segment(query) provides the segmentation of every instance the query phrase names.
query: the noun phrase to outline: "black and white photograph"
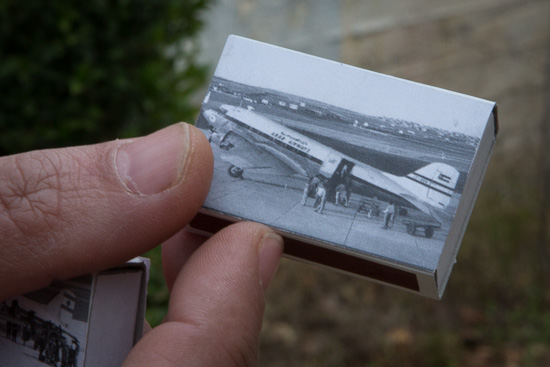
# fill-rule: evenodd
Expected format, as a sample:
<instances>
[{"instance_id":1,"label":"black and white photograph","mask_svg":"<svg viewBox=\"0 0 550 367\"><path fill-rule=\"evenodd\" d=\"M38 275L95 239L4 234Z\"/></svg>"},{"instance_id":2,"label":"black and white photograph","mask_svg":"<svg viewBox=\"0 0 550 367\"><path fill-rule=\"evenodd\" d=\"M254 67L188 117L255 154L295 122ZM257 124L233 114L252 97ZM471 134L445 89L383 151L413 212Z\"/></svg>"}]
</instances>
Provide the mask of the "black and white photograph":
<instances>
[{"instance_id":1,"label":"black and white photograph","mask_svg":"<svg viewBox=\"0 0 550 367\"><path fill-rule=\"evenodd\" d=\"M218 215L261 222L290 235L384 261L402 264L406 267L433 273L436 269L491 110L485 101L386 76L259 42L231 36L226 45L204 100L197 124L211 143L215 161L213 185L203 208Z\"/></svg>"},{"instance_id":2,"label":"black and white photograph","mask_svg":"<svg viewBox=\"0 0 550 367\"><path fill-rule=\"evenodd\" d=\"M84 365L84 356L90 304L92 283L92 274L64 281L55 281L47 287L9 300L3 301L0 305L0 367L26 366L31 367L49 366L64 367L80 367Z\"/></svg>"}]
</instances>

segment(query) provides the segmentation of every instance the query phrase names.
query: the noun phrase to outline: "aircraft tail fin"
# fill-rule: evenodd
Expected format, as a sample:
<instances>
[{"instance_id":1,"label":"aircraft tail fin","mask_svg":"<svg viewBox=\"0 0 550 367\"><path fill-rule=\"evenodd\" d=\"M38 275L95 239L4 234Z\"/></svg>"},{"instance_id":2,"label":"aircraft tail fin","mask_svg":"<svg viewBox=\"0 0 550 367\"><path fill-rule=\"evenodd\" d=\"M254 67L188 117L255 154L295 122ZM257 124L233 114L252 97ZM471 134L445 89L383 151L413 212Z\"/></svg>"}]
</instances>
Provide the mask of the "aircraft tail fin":
<instances>
[{"instance_id":1,"label":"aircraft tail fin","mask_svg":"<svg viewBox=\"0 0 550 367\"><path fill-rule=\"evenodd\" d=\"M450 201L459 177L459 172L452 166L442 163L431 163L405 176L409 179L409 188L419 197L424 199L432 205L443 209L446 208Z\"/></svg>"},{"instance_id":2,"label":"aircraft tail fin","mask_svg":"<svg viewBox=\"0 0 550 367\"><path fill-rule=\"evenodd\" d=\"M75 294L71 291L67 289L61 289L57 295L49 302L47 306L47 310L49 317L57 323L58 321L63 327L67 328L71 321L73 317L74 310L75 308L76 298Z\"/></svg>"}]
</instances>

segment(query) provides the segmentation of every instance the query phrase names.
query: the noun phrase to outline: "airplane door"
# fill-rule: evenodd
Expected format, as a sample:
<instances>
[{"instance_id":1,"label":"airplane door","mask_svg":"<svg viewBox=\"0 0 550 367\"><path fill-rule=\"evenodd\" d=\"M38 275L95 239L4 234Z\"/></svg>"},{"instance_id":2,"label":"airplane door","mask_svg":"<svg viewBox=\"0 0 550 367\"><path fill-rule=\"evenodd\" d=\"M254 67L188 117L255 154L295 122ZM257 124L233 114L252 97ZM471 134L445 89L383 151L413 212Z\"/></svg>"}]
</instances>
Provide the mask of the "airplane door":
<instances>
[{"instance_id":1,"label":"airplane door","mask_svg":"<svg viewBox=\"0 0 550 367\"><path fill-rule=\"evenodd\" d=\"M324 161L319 170L319 173L323 175L323 176L327 178L331 178L338 167L342 158L340 156L330 152L328 155L327 159Z\"/></svg>"}]
</instances>

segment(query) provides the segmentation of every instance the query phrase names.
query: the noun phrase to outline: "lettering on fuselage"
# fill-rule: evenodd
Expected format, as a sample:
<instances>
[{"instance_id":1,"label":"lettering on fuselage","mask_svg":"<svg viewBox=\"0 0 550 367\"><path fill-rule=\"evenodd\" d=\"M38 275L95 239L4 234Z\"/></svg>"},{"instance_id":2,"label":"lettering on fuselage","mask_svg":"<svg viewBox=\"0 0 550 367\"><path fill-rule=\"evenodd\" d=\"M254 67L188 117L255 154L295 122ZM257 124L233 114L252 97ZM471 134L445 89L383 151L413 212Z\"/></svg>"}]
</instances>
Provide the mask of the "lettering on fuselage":
<instances>
[{"instance_id":1,"label":"lettering on fuselage","mask_svg":"<svg viewBox=\"0 0 550 367\"><path fill-rule=\"evenodd\" d=\"M266 123L266 119L247 119L247 122L243 121L243 117L236 117L226 114L225 118L229 121L246 130L272 142L313 162L319 164L323 163L321 159L318 156L313 156L316 150L304 138L300 138L283 131L272 122ZM317 155L319 154L318 149L317 150Z\"/></svg>"},{"instance_id":2,"label":"lettering on fuselage","mask_svg":"<svg viewBox=\"0 0 550 367\"><path fill-rule=\"evenodd\" d=\"M308 153L312 150L308 147L307 148L308 143L305 141L288 134L283 131L279 133L275 132L271 132L271 136L276 139L284 143L305 153Z\"/></svg>"}]
</instances>

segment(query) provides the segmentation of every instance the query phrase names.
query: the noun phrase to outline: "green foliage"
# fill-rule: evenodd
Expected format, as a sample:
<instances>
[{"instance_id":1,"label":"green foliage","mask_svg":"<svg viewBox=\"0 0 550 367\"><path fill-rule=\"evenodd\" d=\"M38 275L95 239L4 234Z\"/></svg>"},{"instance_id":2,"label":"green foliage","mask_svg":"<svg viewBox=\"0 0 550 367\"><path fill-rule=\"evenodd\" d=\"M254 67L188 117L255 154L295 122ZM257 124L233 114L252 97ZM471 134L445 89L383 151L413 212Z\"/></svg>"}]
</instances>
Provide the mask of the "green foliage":
<instances>
[{"instance_id":1,"label":"green foliage","mask_svg":"<svg viewBox=\"0 0 550 367\"><path fill-rule=\"evenodd\" d=\"M162 270L161 253L161 248L159 246L142 255L151 260L151 266L148 287L147 307L146 312L146 318L150 325L154 327L160 324L166 315L169 298L169 292L165 282Z\"/></svg>"},{"instance_id":2,"label":"green foliage","mask_svg":"<svg viewBox=\"0 0 550 367\"><path fill-rule=\"evenodd\" d=\"M210 0L166 0L144 1L135 0L107 1L102 0L82 1L0 0L0 156L35 149L94 143L107 140L145 134L174 122L193 119L197 107L190 102L191 93L206 82L206 67L198 64L195 38L202 25L200 17L209 4ZM148 318L154 326L162 320L167 307L168 291L163 280L159 248L147 253L153 261L148 303Z\"/></svg>"},{"instance_id":3,"label":"green foliage","mask_svg":"<svg viewBox=\"0 0 550 367\"><path fill-rule=\"evenodd\" d=\"M83 1L0 0L0 126L0 155L40 148L92 143L122 137L144 134L174 122L192 119L195 108L189 101L190 94L205 81L206 69L196 61L197 47L194 39L201 26L200 14L207 6L210 0L107 1L103 0Z\"/></svg>"}]
</instances>

